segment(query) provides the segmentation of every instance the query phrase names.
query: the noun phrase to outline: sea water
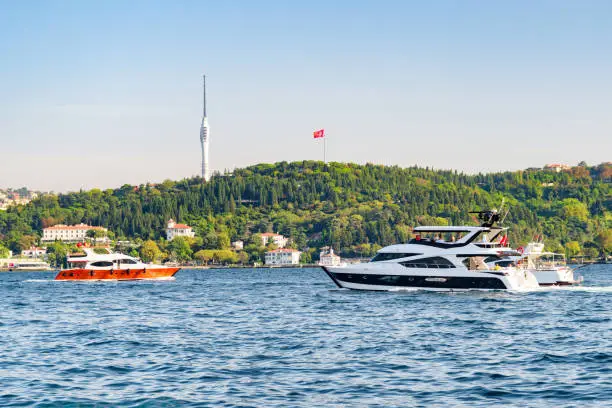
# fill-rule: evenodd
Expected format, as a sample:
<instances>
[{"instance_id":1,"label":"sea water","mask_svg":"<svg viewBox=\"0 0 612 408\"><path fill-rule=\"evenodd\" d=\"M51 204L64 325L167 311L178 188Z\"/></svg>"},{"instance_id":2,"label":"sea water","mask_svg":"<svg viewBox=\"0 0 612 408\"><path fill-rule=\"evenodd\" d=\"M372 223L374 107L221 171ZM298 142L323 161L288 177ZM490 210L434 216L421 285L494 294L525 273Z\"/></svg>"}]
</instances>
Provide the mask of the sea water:
<instances>
[{"instance_id":1,"label":"sea water","mask_svg":"<svg viewBox=\"0 0 612 408\"><path fill-rule=\"evenodd\" d=\"M555 407L612 406L612 266L596 265L580 269L586 281L582 287L540 290L527 293L483 292L452 293L412 292L362 292L337 289L321 269L181 270L172 281L99 282L55 282L50 273L0 273L0 406L107 406L324 407L489 406Z\"/></svg>"}]
</instances>

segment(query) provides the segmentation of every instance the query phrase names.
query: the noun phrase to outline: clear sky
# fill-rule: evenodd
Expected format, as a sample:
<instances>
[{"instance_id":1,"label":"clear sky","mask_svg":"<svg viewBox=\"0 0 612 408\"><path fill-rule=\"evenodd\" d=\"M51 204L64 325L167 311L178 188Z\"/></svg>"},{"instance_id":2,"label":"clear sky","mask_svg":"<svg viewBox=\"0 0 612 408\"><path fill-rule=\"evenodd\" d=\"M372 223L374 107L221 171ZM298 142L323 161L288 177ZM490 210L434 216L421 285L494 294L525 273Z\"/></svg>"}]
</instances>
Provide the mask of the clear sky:
<instances>
[{"instance_id":1,"label":"clear sky","mask_svg":"<svg viewBox=\"0 0 612 408\"><path fill-rule=\"evenodd\" d=\"M574 164L584 160L591 164L612 160L612 2L604 0L446 1L335 0L181 1L176 0L34 1L0 0L0 187L22 187L60 191L97 187L104 188L189 177L200 170L201 74L207 75L212 170L223 170L263 162L322 159L322 142L312 139L312 130L326 128L328 158L333 161L426 166L472 172L519 169L554 162Z\"/></svg>"}]
</instances>

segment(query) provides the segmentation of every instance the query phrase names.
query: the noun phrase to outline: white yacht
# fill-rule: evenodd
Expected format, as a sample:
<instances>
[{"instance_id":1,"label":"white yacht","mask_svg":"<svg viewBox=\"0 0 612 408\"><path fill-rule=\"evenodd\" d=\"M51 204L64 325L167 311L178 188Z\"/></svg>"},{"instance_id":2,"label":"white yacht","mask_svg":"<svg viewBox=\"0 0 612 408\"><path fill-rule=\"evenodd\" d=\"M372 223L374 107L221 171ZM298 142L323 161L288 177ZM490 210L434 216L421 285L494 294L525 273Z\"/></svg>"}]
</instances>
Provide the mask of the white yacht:
<instances>
[{"instance_id":1,"label":"white yacht","mask_svg":"<svg viewBox=\"0 0 612 408\"><path fill-rule=\"evenodd\" d=\"M534 274L541 286L561 286L581 284L584 278L580 276L576 277L573 269L566 265L565 256L562 254L544 251L544 244L540 242L530 242L524 249L522 255L517 261L520 267L525 268Z\"/></svg>"},{"instance_id":2,"label":"white yacht","mask_svg":"<svg viewBox=\"0 0 612 408\"><path fill-rule=\"evenodd\" d=\"M544 251L544 244L540 242L531 242L524 248L521 247L516 250L507 250L502 253L504 257L487 258L485 261L490 267L501 266L516 266L517 268L527 270L535 276L540 286L560 286L577 285L583 283L583 277L576 274L573 269L567 266L564 255L556 253Z\"/></svg>"},{"instance_id":3,"label":"white yacht","mask_svg":"<svg viewBox=\"0 0 612 408\"><path fill-rule=\"evenodd\" d=\"M493 222L486 222L480 227L460 226L440 227L442 226L418 227L414 229L415 238L404 244L397 244L382 248L372 260L366 263L334 267L330 266L321 266L338 287L361 290L382 290L419 289L439 291L491 290L514 290L518 291L537 289L539 285L535 277L530 271L512 266L503 267L499 265L489 266L484 259L501 258L505 256L498 243L492 244L490 240L498 236L504 228L493 227ZM492 212L480 212L486 216Z\"/></svg>"}]
</instances>

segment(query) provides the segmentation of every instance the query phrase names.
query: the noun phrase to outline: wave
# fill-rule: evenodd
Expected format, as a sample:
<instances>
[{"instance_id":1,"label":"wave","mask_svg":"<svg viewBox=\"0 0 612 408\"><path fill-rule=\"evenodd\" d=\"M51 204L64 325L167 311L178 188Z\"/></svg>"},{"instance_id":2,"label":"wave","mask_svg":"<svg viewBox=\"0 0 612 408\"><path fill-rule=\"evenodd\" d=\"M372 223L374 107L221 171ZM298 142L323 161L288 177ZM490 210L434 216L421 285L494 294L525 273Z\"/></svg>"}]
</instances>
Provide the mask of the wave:
<instances>
[{"instance_id":1,"label":"wave","mask_svg":"<svg viewBox=\"0 0 612 408\"><path fill-rule=\"evenodd\" d=\"M123 280L116 280L118 279L110 280L66 280L44 279L27 279L21 282L32 283L46 283L50 282L65 283L76 283L74 282L83 283L93 284L106 283L128 282L147 281L175 281L177 277L160 277L156 278L141 279Z\"/></svg>"},{"instance_id":2,"label":"wave","mask_svg":"<svg viewBox=\"0 0 612 408\"><path fill-rule=\"evenodd\" d=\"M582 292L605 293L612 293L612 286L549 286L547 287L541 287L538 291L554 291L575 292Z\"/></svg>"}]
</instances>

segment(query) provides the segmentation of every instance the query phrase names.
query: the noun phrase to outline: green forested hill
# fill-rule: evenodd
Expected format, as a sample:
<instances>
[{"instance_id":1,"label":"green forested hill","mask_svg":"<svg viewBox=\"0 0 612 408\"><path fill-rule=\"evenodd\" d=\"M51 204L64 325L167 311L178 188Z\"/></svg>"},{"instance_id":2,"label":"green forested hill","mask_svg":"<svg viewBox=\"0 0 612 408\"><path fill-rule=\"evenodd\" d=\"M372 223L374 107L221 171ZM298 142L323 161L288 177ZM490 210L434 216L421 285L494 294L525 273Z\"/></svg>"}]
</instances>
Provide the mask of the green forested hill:
<instances>
[{"instance_id":1,"label":"green forested hill","mask_svg":"<svg viewBox=\"0 0 612 408\"><path fill-rule=\"evenodd\" d=\"M468 175L450 171L439 171L427 169L305 161L290 163L262 164L237 170L233 174L217 175L204 185L197 179L133 186L126 185L116 190L94 190L40 197L26 206L13 207L0 214L0 245L16 250L26 246L41 236L43 227L59 223L70 224L82 222L106 227L119 239L158 241L164 250L163 238L165 225L169 218L192 225L199 237L190 243L189 254L202 249L226 248L230 240L247 240L257 232L278 232L291 237L297 248L315 253L314 249L331 244L344 256L368 256L380 246L408 240L412 226L475 223L468 210L499 207L503 198L510 211L505 223L510 229L510 242L516 246L523 244L537 235L544 235L547 247L556 250L564 249L571 255L582 253L595 255L610 244L612 196L611 191L612 167L609 163L596 166L576 166L567 171L531 170L490 174Z\"/></svg>"}]
</instances>

